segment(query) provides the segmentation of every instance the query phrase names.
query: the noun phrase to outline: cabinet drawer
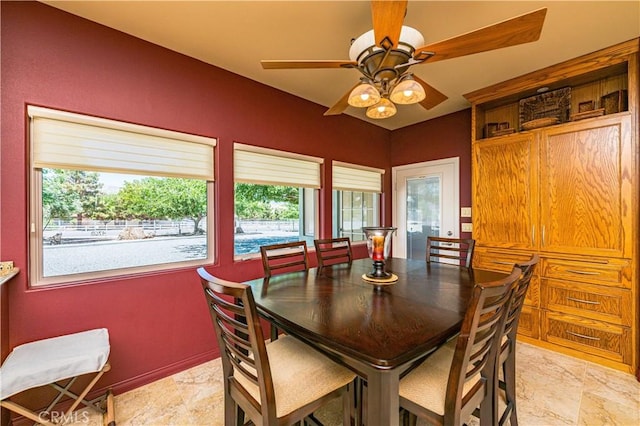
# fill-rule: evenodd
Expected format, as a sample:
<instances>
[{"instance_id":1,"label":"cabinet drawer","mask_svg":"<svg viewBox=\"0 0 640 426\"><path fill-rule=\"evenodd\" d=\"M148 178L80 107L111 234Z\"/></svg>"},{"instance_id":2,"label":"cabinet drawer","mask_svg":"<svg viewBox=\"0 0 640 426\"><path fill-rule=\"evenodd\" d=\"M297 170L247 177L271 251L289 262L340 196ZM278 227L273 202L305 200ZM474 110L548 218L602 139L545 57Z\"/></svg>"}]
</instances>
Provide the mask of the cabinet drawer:
<instances>
[{"instance_id":1,"label":"cabinet drawer","mask_svg":"<svg viewBox=\"0 0 640 426\"><path fill-rule=\"evenodd\" d=\"M541 339L548 342L626 364L630 364L632 356L632 341L630 328L597 321L543 310L541 321Z\"/></svg>"},{"instance_id":2,"label":"cabinet drawer","mask_svg":"<svg viewBox=\"0 0 640 426\"><path fill-rule=\"evenodd\" d=\"M490 250L482 248L479 249L475 248L473 258L473 267L475 268L510 273L515 263L521 262L525 262L531 259L532 254L522 253L515 253L506 251ZM524 304L534 307L540 307L540 288L539 277L537 276L539 265L537 265L531 280Z\"/></svg>"},{"instance_id":3,"label":"cabinet drawer","mask_svg":"<svg viewBox=\"0 0 640 426\"><path fill-rule=\"evenodd\" d=\"M538 339L540 335L540 313L539 309L524 305L521 312L520 317L518 324L518 334L520 334L534 339Z\"/></svg>"},{"instance_id":4,"label":"cabinet drawer","mask_svg":"<svg viewBox=\"0 0 640 426\"><path fill-rule=\"evenodd\" d=\"M617 259L608 259L601 262L557 259L544 259L542 262L542 268L541 275L545 277L563 279L618 287L631 288L631 269L629 260Z\"/></svg>"},{"instance_id":5,"label":"cabinet drawer","mask_svg":"<svg viewBox=\"0 0 640 426\"><path fill-rule=\"evenodd\" d=\"M474 250L473 261L473 265L475 268L491 270L510 273L515 263L527 261L531 259L532 254L522 253L516 253L505 251L498 251L477 248Z\"/></svg>"},{"instance_id":6,"label":"cabinet drawer","mask_svg":"<svg viewBox=\"0 0 640 426\"><path fill-rule=\"evenodd\" d=\"M632 326L632 299L630 290L583 283L569 282L543 278L541 289L541 306L547 309L622 325Z\"/></svg>"}]
</instances>

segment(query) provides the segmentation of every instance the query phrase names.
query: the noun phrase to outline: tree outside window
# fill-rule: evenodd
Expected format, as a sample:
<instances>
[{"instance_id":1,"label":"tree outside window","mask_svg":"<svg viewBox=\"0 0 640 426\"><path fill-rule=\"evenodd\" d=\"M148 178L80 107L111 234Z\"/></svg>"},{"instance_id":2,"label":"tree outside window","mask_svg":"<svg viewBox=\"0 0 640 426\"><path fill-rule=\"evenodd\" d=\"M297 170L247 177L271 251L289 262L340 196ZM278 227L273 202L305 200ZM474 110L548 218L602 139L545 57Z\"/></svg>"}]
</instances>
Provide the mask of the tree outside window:
<instances>
[{"instance_id":1,"label":"tree outside window","mask_svg":"<svg viewBox=\"0 0 640 426\"><path fill-rule=\"evenodd\" d=\"M246 183L235 183L235 222L234 255L245 255L258 253L261 245L274 244L305 239L309 244L313 242L314 235L312 231L305 235L303 222L304 212L308 211L311 216L311 222L315 221L315 205L314 201L315 191L311 189L274 185L265 185ZM312 196L305 198L305 191Z\"/></svg>"}]
</instances>

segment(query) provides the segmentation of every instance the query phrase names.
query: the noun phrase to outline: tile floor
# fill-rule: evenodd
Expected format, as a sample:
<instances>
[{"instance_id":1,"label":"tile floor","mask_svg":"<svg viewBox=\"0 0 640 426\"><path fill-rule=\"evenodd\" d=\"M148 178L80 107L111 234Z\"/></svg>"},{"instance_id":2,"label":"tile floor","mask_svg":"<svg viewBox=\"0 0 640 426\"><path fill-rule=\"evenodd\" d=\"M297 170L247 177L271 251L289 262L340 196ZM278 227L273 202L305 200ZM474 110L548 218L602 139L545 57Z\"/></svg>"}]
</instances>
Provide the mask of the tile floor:
<instances>
[{"instance_id":1,"label":"tile floor","mask_svg":"<svg viewBox=\"0 0 640 426\"><path fill-rule=\"evenodd\" d=\"M590 425L635 426L640 425L640 384L634 376L523 343L519 343L517 349L517 383L518 417L520 426ZM160 426L223 425L223 391L221 362L217 359L115 397L115 417L118 426L133 425ZM318 417L328 426L341 424L340 400L318 413ZM90 423L100 425L102 420L99 416L92 416ZM470 424L475 425L476 421L472 420Z\"/></svg>"}]
</instances>

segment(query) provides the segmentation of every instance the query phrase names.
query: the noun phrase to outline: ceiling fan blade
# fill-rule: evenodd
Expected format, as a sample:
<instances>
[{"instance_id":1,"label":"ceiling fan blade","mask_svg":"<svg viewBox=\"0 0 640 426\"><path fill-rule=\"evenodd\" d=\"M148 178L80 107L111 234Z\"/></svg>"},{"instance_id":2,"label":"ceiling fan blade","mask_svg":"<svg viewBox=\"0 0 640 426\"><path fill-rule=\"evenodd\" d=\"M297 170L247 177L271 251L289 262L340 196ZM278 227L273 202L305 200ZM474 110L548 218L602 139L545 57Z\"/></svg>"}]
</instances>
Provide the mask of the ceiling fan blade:
<instances>
[{"instance_id":1,"label":"ceiling fan blade","mask_svg":"<svg viewBox=\"0 0 640 426\"><path fill-rule=\"evenodd\" d=\"M373 0L371 3L372 20L376 45L385 48L395 48L398 44L403 23L407 8L407 0L399 1L379 1ZM383 41L388 38L388 41Z\"/></svg>"},{"instance_id":2,"label":"ceiling fan blade","mask_svg":"<svg viewBox=\"0 0 640 426\"><path fill-rule=\"evenodd\" d=\"M323 114L325 116L334 115L338 115L344 112L349 105L348 103L348 99L351 92L356 87L362 83L358 82L358 83L348 90L334 105Z\"/></svg>"},{"instance_id":3,"label":"ceiling fan blade","mask_svg":"<svg viewBox=\"0 0 640 426\"><path fill-rule=\"evenodd\" d=\"M434 53L427 62L433 62L487 51L536 41L539 39L547 10L546 7L538 10L452 38L418 48L413 56L417 60L430 52Z\"/></svg>"},{"instance_id":4,"label":"ceiling fan blade","mask_svg":"<svg viewBox=\"0 0 640 426\"><path fill-rule=\"evenodd\" d=\"M425 99L423 101L419 102L421 106L428 110L434 107L448 99L448 97L440 92L436 89L425 82L414 74L413 79L419 83L424 88L426 95Z\"/></svg>"},{"instance_id":5,"label":"ceiling fan blade","mask_svg":"<svg viewBox=\"0 0 640 426\"><path fill-rule=\"evenodd\" d=\"M263 69L303 69L326 68L351 68L357 66L357 62L348 60L262 60L261 62Z\"/></svg>"}]
</instances>

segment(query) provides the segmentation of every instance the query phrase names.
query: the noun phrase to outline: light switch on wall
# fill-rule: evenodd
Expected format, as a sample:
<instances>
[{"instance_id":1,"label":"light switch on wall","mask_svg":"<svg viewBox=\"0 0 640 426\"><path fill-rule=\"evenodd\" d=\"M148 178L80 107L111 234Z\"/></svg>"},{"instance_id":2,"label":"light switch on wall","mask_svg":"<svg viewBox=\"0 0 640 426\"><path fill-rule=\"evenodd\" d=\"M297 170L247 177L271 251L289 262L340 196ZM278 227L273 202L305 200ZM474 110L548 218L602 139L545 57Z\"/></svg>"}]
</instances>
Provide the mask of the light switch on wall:
<instances>
[{"instance_id":1,"label":"light switch on wall","mask_svg":"<svg viewBox=\"0 0 640 426\"><path fill-rule=\"evenodd\" d=\"M462 207L461 210L461 217L471 217L471 207Z\"/></svg>"},{"instance_id":2,"label":"light switch on wall","mask_svg":"<svg viewBox=\"0 0 640 426\"><path fill-rule=\"evenodd\" d=\"M462 223L462 232L473 232L472 225L472 223Z\"/></svg>"}]
</instances>

